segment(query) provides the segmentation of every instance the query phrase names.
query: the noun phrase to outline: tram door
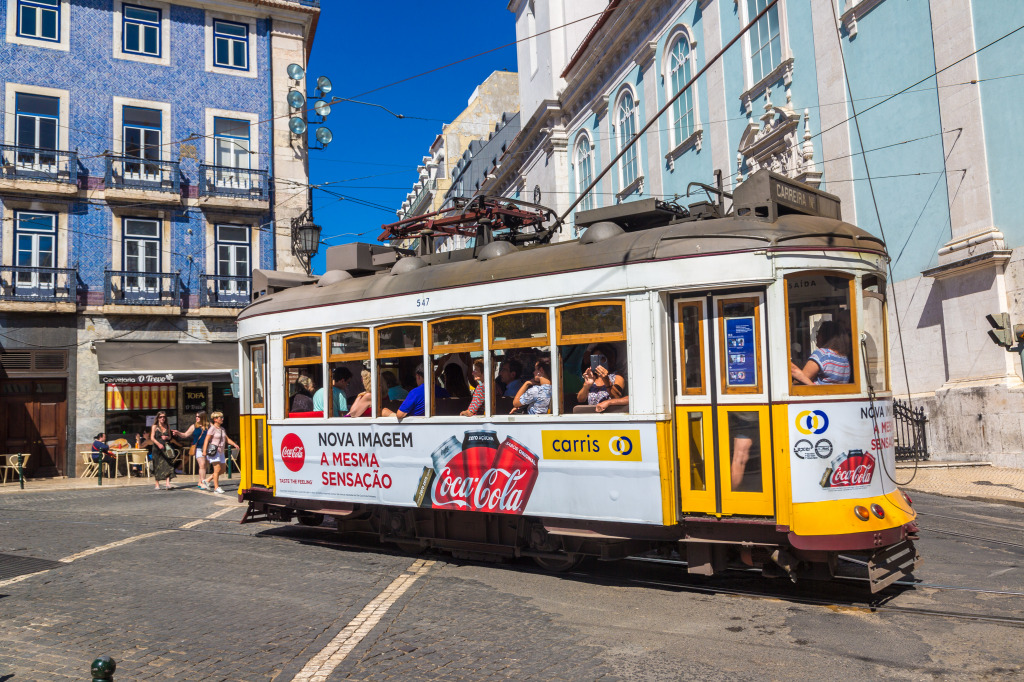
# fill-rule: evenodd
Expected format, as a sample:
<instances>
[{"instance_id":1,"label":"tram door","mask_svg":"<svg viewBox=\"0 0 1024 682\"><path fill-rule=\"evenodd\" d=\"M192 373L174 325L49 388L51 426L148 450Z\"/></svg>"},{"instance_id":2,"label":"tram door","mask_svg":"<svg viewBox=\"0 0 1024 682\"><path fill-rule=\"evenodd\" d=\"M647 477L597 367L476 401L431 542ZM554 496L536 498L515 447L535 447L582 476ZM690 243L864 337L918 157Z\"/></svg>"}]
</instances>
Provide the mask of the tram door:
<instances>
[{"instance_id":1,"label":"tram door","mask_svg":"<svg viewBox=\"0 0 1024 682\"><path fill-rule=\"evenodd\" d=\"M676 445L682 513L773 516L774 510L769 394L767 386L767 348L764 337L764 292L759 291L734 295L675 299L673 307L676 335Z\"/></svg>"}]
</instances>

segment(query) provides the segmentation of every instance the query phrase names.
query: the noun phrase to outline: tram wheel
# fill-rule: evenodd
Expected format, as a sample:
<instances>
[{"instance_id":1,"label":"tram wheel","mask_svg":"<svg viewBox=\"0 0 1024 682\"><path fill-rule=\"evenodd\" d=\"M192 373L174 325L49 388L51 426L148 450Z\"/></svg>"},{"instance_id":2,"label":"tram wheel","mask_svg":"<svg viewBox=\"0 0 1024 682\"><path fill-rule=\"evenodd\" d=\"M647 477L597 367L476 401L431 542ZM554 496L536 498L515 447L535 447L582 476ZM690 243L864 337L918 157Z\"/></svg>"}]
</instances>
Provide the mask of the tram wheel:
<instances>
[{"instance_id":1,"label":"tram wheel","mask_svg":"<svg viewBox=\"0 0 1024 682\"><path fill-rule=\"evenodd\" d=\"M538 566L546 571L557 573L566 572L572 570L580 565L585 560L585 555L579 554L570 554L557 558L536 556L532 557L534 561Z\"/></svg>"},{"instance_id":2,"label":"tram wheel","mask_svg":"<svg viewBox=\"0 0 1024 682\"><path fill-rule=\"evenodd\" d=\"M324 514L320 513L301 511L297 511L297 522L301 525L306 526L317 527L323 524L324 520Z\"/></svg>"}]
</instances>

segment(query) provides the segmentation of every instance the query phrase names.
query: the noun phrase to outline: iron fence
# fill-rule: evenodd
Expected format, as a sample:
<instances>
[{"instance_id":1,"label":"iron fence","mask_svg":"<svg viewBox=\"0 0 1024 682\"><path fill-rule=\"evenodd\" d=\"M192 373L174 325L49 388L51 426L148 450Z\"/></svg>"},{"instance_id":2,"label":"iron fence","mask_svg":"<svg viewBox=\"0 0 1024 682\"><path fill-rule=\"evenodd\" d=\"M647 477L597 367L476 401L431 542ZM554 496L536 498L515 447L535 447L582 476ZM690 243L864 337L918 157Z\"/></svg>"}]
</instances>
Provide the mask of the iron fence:
<instances>
[{"instance_id":1,"label":"iron fence","mask_svg":"<svg viewBox=\"0 0 1024 682\"><path fill-rule=\"evenodd\" d=\"M179 162L120 156L107 156L106 161L105 187L112 189L134 189L165 192L179 195L181 176Z\"/></svg>"},{"instance_id":2,"label":"iron fence","mask_svg":"<svg viewBox=\"0 0 1024 682\"><path fill-rule=\"evenodd\" d=\"M116 271L106 270L105 274L104 289L104 304L109 305L167 306L181 306L181 286L179 273L152 273L133 271Z\"/></svg>"},{"instance_id":3,"label":"iron fence","mask_svg":"<svg viewBox=\"0 0 1024 682\"><path fill-rule=\"evenodd\" d=\"M200 165L201 181L199 191L199 196L229 197L265 201L269 199L269 173L265 170L206 165Z\"/></svg>"},{"instance_id":4,"label":"iron fence","mask_svg":"<svg viewBox=\"0 0 1024 682\"><path fill-rule=\"evenodd\" d=\"M77 153L73 152L15 145L0 144L0 179L33 180L73 184L77 184L78 164Z\"/></svg>"},{"instance_id":5,"label":"iron fence","mask_svg":"<svg viewBox=\"0 0 1024 682\"><path fill-rule=\"evenodd\" d=\"M210 275L204 274L200 276L200 307L230 308L243 308L248 304L251 298L251 277Z\"/></svg>"},{"instance_id":6,"label":"iron fence","mask_svg":"<svg viewBox=\"0 0 1024 682\"><path fill-rule=\"evenodd\" d=\"M77 271L73 268L53 268L10 266L0 266L0 300L30 302L75 302L77 290Z\"/></svg>"},{"instance_id":7,"label":"iron fence","mask_svg":"<svg viewBox=\"0 0 1024 682\"><path fill-rule=\"evenodd\" d=\"M927 460L929 456L926 429L927 418L923 408L912 408L908 403L894 398L893 405L895 428L895 453L897 461Z\"/></svg>"}]
</instances>

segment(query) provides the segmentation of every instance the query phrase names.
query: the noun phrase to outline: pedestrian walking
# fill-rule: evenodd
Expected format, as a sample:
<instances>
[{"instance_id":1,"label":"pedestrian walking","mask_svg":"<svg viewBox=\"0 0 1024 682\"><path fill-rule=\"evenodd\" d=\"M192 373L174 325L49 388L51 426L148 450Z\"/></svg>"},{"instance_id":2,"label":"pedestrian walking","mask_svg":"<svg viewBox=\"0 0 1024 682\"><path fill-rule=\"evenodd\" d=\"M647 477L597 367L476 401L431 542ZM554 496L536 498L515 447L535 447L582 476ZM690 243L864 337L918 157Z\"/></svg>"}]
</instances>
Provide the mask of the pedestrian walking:
<instances>
[{"instance_id":1,"label":"pedestrian walking","mask_svg":"<svg viewBox=\"0 0 1024 682\"><path fill-rule=\"evenodd\" d=\"M202 450L205 454L212 468L212 474L210 478L214 492L220 494L225 493L219 484L219 478L226 468L226 446L230 444L236 448L240 447L229 438L223 427L224 417L222 412L217 411L210 415L212 423L208 430L204 441ZM204 479L203 483L208 483Z\"/></svg>"},{"instance_id":2,"label":"pedestrian walking","mask_svg":"<svg viewBox=\"0 0 1024 682\"><path fill-rule=\"evenodd\" d=\"M155 487L156 491L160 489L160 481L164 479L166 489L171 489L175 487L170 483L175 474L174 463L174 454L169 444L172 435L165 412L159 412L150 431L150 438L151 444L150 449Z\"/></svg>"},{"instance_id":3,"label":"pedestrian walking","mask_svg":"<svg viewBox=\"0 0 1024 682\"><path fill-rule=\"evenodd\" d=\"M189 454L195 458L198 476L198 488L209 489L205 482L207 462L205 453L202 449L210 423L205 411L196 412L194 423L185 432L174 431L174 436L184 439L191 439Z\"/></svg>"}]
</instances>

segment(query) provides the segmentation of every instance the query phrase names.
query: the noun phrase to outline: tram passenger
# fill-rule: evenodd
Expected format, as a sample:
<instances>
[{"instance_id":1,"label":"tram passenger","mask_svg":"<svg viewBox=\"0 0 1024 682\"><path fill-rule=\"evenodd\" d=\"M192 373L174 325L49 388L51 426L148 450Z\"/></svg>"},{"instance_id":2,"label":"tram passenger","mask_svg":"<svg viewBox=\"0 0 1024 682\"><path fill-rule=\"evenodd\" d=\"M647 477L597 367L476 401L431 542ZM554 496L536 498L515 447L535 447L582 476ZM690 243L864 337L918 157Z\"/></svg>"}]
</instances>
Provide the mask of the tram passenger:
<instances>
[{"instance_id":1,"label":"tram passenger","mask_svg":"<svg viewBox=\"0 0 1024 682\"><path fill-rule=\"evenodd\" d=\"M372 416L373 400L371 385L372 374L367 370L363 370L361 374L364 391L360 393L353 401L351 405L347 416L352 417L365 417ZM378 403L383 406L388 399L387 388L383 373L378 373Z\"/></svg>"},{"instance_id":2,"label":"tram passenger","mask_svg":"<svg viewBox=\"0 0 1024 682\"><path fill-rule=\"evenodd\" d=\"M451 397L460 398L470 398L470 394L469 385L466 379L461 366L454 362L450 362L443 367L442 374L443 379L442 384Z\"/></svg>"},{"instance_id":3,"label":"tram passenger","mask_svg":"<svg viewBox=\"0 0 1024 682\"><path fill-rule=\"evenodd\" d=\"M398 382L398 380L391 371L384 371L382 375L386 383L387 389L387 395L389 400L403 400L409 392Z\"/></svg>"},{"instance_id":4,"label":"tram passenger","mask_svg":"<svg viewBox=\"0 0 1024 682\"><path fill-rule=\"evenodd\" d=\"M344 366L338 366L333 369L332 376L332 386L331 390L333 406L330 416L335 417L345 415L348 411L348 402L346 391L352 376L351 370ZM326 387L322 387L312 396L311 411L325 412Z\"/></svg>"},{"instance_id":5,"label":"tram passenger","mask_svg":"<svg viewBox=\"0 0 1024 682\"><path fill-rule=\"evenodd\" d=\"M408 416L425 416L425 392L424 371L423 364L416 366L415 375L417 386L410 391L396 412L386 408L382 412L382 416L388 417L395 416L400 421ZM448 392L442 387L434 385L434 398L449 398Z\"/></svg>"},{"instance_id":6,"label":"tram passenger","mask_svg":"<svg viewBox=\"0 0 1024 682\"><path fill-rule=\"evenodd\" d=\"M542 357L535 361L533 379L523 383L513 400L513 414L525 408L527 414L536 415L546 414L550 411L551 397L550 364L550 358Z\"/></svg>"},{"instance_id":7,"label":"tram passenger","mask_svg":"<svg viewBox=\"0 0 1024 682\"><path fill-rule=\"evenodd\" d=\"M314 384L311 378L305 375L300 375L296 382L296 391L291 400L289 412L309 412L314 410L313 395Z\"/></svg>"},{"instance_id":8,"label":"tram passenger","mask_svg":"<svg viewBox=\"0 0 1024 682\"><path fill-rule=\"evenodd\" d=\"M852 353L850 334L844 326L837 321L827 320L821 323L817 332L816 339L817 350L811 353L810 357L802 370L791 361L791 374L795 383L805 385L846 384L851 382L852 370L850 360Z\"/></svg>"},{"instance_id":9,"label":"tram passenger","mask_svg":"<svg viewBox=\"0 0 1024 682\"><path fill-rule=\"evenodd\" d=\"M594 407L595 412L602 413L610 406L628 405L630 399L626 395L626 383L622 373L616 370L616 354L613 348L604 344L598 344L592 348L585 357L585 363L589 365L583 372L584 383L577 394L578 402Z\"/></svg>"},{"instance_id":10,"label":"tram passenger","mask_svg":"<svg viewBox=\"0 0 1024 682\"><path fill-rule=\"evenodd\" d=\"M460 415L465 417L474 416L483 408L485 399L484 376L484 363L482 359L478 359L473 362L472 377L476 385L472 395L471 401L467 409L462 411Z\"/></svg>"},{"instance_id":11,"label":"tram passenger","mask_svg":"<svg viewBox=\"0 0 1024 682\"><path fill-rule=\"evenodd\" d=\"M760 461L760 438L758 413L751 411L730 411L728 415L728 422L729 432L733 439L730 466L731 489L735 491L752 492L761 492L760 479L753 475L754 471L747 472L748 465L754 460ZM748 473L752 475L748 478Z\"/></svg>"},{"instance_id":12,"label":"tram passenger","mask_svg":"<svg viewBox=\"0 0 1024 682\"><path fill-rule=\"evenodd\" d=\"M501 363L499 368L498 377L496 381L496 391L504 397L514 398L523 382L520 376L522 373L522 366L520 362L514 359L507 359Z\"/></svg>"}]
</instances>

